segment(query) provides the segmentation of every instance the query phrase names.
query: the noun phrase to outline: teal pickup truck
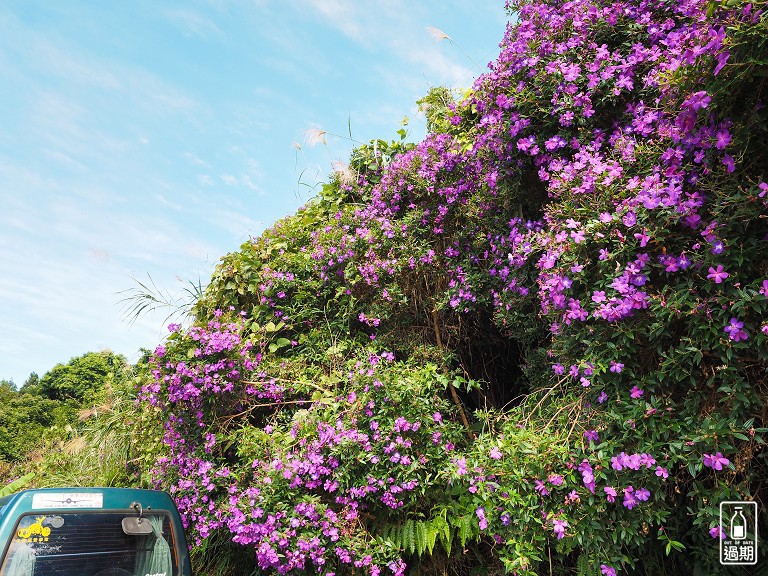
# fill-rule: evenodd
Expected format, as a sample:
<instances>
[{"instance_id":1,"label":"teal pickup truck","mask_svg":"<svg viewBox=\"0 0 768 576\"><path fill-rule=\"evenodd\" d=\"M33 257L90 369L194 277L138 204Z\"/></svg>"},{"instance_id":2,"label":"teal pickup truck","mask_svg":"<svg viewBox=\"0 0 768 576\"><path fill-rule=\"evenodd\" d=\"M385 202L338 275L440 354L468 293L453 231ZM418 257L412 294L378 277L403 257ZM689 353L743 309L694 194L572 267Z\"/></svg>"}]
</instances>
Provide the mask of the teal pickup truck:
<instances>
[{"instance_id":1,"label":"teal pickup truck","mask_svg":"<svg viewBox=\"0 0 768 576\"><path fill-rule=\"evenodd\" d=\"M121 488L67 488L26 490L0 498L0 576L191 576L191 566L182 524L174 502L166 492Z\"/></svg>"}]
</instances>

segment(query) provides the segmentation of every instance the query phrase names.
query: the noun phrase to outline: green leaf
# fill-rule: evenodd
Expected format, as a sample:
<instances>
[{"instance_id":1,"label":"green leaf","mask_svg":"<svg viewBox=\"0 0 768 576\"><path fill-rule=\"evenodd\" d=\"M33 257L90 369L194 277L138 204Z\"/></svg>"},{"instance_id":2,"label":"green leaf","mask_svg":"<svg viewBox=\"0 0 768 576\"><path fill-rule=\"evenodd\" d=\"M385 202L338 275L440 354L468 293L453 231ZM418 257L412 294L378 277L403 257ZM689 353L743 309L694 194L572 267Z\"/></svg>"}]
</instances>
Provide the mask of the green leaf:
<instances>
[{"instance_id":1,"label":"green leaf","mask_svg":"<svg viewBox=\"0 0 768 576\"><path fill-rule=\"evenodd\" d=\"M4 486L5 487L0 488L0 497L8 496L18 491L28 484L31 479L35 476L35 472L31 472L27 474Z\"/></svg>"}]
</instances>

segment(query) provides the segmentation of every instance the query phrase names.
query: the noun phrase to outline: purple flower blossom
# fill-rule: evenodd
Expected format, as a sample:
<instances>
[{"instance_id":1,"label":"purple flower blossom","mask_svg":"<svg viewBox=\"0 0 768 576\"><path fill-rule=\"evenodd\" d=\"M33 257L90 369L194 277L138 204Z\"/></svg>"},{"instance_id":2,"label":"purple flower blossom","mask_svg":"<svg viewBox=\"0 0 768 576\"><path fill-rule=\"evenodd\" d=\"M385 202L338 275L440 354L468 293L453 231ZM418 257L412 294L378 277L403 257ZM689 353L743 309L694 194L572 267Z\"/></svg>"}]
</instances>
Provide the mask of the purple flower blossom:
<instances>
[{"instance_id":1,"label":"purple flower blossom","mask_svg":"<svg viewBox=\"0 0 768 576\"><path fill-rule=\"evenodd\" d=\"M568 526L567 521L559 519L555 519L553 522L553 531L558 539L562 539L565 535L565 530Z\"/></svg>"},{"instance_id":2,"label":"purple flower blossom","mask_svg":"<svg viewBox=\"0 0 768 576\"><path fill-rule=\"evenodd\" d=\"M730 339L736 342L742 341L748 339L748 334L743 328L744 325L743 322L736 318L731 318L728 324L724 327L724 331L728 334Z\"/></svg>"},{"instance_id":3,"label":"purple flower blossom","mask_svg":"<svg viewBox=\"0 0 768 576\"><path fill-rule=\"evenodd\" d=\"M637 218L634 212L630 211L625 214L622 218L622 222L623 222L625 226L630 227L636 224L637 220Z\"/></svg>"},{"instance_id":4,"label":"purple flower blossom","mask_svg":"<svg viewBox=\"0 0 768 576\"><path fill-rule=\"evenodd\" d=\"M720 527L719 525L714 527L709 530L709 533L712 538L719 539L725 539L726 535L721 526Z\"/></svg>"},{"instance_id":5,"label":"purple flower blossom","mask_svg":"<svg viewBox=\"0 0 768 576\"><path fill-rule=\"evenodd\" d=\"M640 501L647 501L650 497L650 492L645 488L640 488L635 491L635 497Z\"/></svg>"},{"instance_id":6,"label":"purple flower blossom","mask_svg":"<svg viewBox=\"0 0 768 576\"><path fill-rule=\"evenodd\" d=\"M707 278L714 281L717 284L722 283L729 275L724 269L722 265L719 265L715 268L709 266Z\"/></svg>"},{"instance_id":7,"label":"purple flower blossom","mask_svg":"<svg viewBox=\"0 0 768 576\"><path fill-rule=\"evenodd\" d=\"M640 398L644 395L644 391L636 386L633 386L633 387L630 394L631 398L635 399L639 399Z\"/></svg>"},{"instance_id":8,"label":"purple flower blossom","mask_svg":"<svg viewBox=\"0 0 768 576\"><path fill-rule=\"evenodd\" d=\"M606 495L606 498L608 502L614 502L617 495L617 491L612 487L604 487L604 491Z\"/></svg>"},{"instance_id":9,"label":"purple flower blossom","mask_svg":"<svg viewBox=\"0 0 768 576\"><path fill-rule=\"evenodd\" d=\"M555 474L551 474L548 478L548 482L554 486L559 486L563 484L564 483L564 479L561 475Z\"/></svg>"},{"instance_id":10,"label":"purple flower blossom","mask_svg":"<svg viewBox=\"0 0 768 576\"><path fill-rule=\"evenodd\" d=\"M487 519L485 515L485 509L482 507L478 507L476 510L476 514L479 520L478 525L480 530L484 530L488 528L488 523Z\"/></svg>"},{"instance_id":11,"label":"purple flower blossom","mask_svg":"<svg viewBox=\"0 0 768 576\"><path fill-rule=\"evenodd\" d=\"M711 97L707 95L707 91L698 91L693 94L684 102L683 106L688 107L695 112L699 110L708 106L711 101Z\"/></svg>"},{"instance_id":12,"label":"purple flower blossom","mask_svg":"<svg viewBox=\"0 0 768 576\"><path fill-rule=\"evenodd\" d=\"M617 572L616 569L605 564L601 564L601 572L602 576L617 576Z\"/></svg>"},{"instance_id":13,"label":"purple flower blossom","mask_svg":"<svg viewBox=\"0 0 768 576\"><path fill-rule=\"evenodd\" d=\"M623 506L630 510L631 510L638 505L638 498L637 498L633 487L631 485L623 489L624 495L623 502Z\"/></svg>"},{"instance_id":14,"label":"purple flower blossom","mask_svg":"<svg viewBox=\"0 0 768 576\"><path fill-rule=\"evenodd\" d=\"M729 460L723 456L721 452L718 452L714 455L704 453L702 459L704 466L712 468L715 470L722 470L724 466L731 464Z\"/></svg>"},{"instance_id":15,"label":"purple flower blossom","mask_svg":"<svg viewBox=\"0 0 768 576\"><path fill-rule=\"evenodd\" d=\"M606 296L604 291L594 291L592 297L593 302L598 303L604 302L606 300Z\"/></svg>"},{"instance_id":16,"label":"purple flower blossom","mask_svg":"<svg viewBox=\"0 0 768 576\"><path fill-rule=\"evenodd\" d=\"M596 430L588 430L583 433L584 437L587 441L594 442L599 442L599 436Z\"/></svg>"},{"instance_id":17,"label":"purple flower blossom","mask_svg":"<svg viewBox=\"0 0 768 576\"><path fill-rule=\"evenodd\" d=\"M725 127L717 131L716 137L715 148L719 150L725 149L730 143L732 138L730 133Z\"/></svg>"},{"instance_id":18,"label":"purple flower blossom","mask_svg":"<svg viewBox=\"0 0 768 576\"><path fill-rule=\"evenodd\" d=\"M610 371L614 373L621 373L624 367L624 364L616 361L611 361L610 364Z\"/></svg>"}]
</instances>

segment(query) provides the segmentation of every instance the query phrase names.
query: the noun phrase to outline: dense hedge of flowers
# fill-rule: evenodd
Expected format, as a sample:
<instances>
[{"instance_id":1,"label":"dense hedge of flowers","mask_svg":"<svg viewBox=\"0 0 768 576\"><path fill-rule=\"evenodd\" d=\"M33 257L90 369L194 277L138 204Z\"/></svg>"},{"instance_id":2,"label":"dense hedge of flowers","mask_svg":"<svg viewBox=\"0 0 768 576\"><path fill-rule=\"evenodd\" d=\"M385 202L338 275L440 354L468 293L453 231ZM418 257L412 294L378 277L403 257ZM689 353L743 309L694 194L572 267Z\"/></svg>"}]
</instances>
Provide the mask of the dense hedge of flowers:
<instances>
[{"instance_id":1,"label":"dense hedge of flowers","mask_svg":"<svg viewBox=\"0 0 768 576\"><path fill-rule=\"evenodd\" d=\"M768 334L768 98L768 19L761 3L648 0L522 0L509 5L516 18L501 43L499 57L461 100L445 100L445 90L424 98L431 133L417 145L373 143L354 152L348 178L334 180L319 199L224 259L198 309L199 325L174 333L155 355L154 383L142 389L143 402L164 409L166 456L157 462L156 480L171 489L198 542L218 533L253 549L258 568L286 572L400 574L417 561L423 571L462 570L463 551L474 551L473 563L526 575L554 565L588 574L712 571L717 561L718 501L757 499L765 527ZM470 340L515 346L519 353L499 370L478 371L467 353ZM488 405L491 389L508 388L512 403ZM475 364L494 363L493 351Z\"/></svg>"}]
</instances>

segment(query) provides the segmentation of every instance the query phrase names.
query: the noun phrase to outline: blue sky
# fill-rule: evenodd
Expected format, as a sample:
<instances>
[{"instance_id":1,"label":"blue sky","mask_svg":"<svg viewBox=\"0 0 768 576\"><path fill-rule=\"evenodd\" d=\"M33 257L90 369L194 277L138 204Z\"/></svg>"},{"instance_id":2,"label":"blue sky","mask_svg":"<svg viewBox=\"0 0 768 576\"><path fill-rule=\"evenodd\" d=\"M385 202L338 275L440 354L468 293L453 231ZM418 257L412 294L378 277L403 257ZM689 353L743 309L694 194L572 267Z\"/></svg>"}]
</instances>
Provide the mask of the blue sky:
<instances>
[{"instance_id":1,"label":"blue sky","mask_svg":"<svg viewBox=\"0 0 768 576\"><path fill-rule=\"evenodd\" d=\"M484 66L495 57L507 20L502 0L376 0L167 0L161 1L5 0L0 6L0 377L21 384L33 370L41 375L58 363L92 350L112 349L135 362L142 347L153 348L164 338L165 311L147 314L131 324L125 317L120 292L135 286L133 276L179 296L187 282L206 282L219 258L295 210L315 193L313 186L327 178L334 161L347 159L350 143L329 136L326 146L309 147L301 138L305 130L315 128L346 135L350 126L354 139L394 138L404 116L410 117L410 141L421 139L425 128L414 103L433 86L469 87ZM436 41L425 28L440 28L456 42Z\"/></svg>"}]
</instances>

